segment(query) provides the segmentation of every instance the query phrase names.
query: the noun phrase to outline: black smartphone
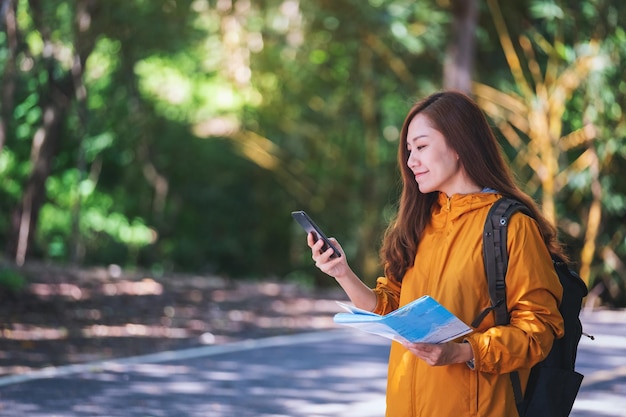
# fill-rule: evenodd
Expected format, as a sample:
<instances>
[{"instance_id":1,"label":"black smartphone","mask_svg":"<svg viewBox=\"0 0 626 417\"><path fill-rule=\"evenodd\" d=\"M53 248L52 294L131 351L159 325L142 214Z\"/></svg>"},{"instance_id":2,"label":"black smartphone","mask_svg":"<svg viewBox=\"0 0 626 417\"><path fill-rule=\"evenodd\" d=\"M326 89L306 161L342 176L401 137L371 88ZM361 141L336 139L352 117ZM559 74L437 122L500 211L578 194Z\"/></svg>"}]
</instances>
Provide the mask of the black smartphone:
<instances>
[{"instance_id":1,"label":"black smartphone","mask_svg":"<svg viewBox=\"0 0 626 417\"><path fill-rule=\"evenodd\" d=\"M313 221L304 211L295 211L290 214L298 222L307 233L313 233L314 240L322 239L324 242L324 246L322 247L322 251L326 251L330 248L332 248L334 252L331 256L331 258L341 257L340 251L335 247L321 230Z\"/></svg>"}]
</instances>

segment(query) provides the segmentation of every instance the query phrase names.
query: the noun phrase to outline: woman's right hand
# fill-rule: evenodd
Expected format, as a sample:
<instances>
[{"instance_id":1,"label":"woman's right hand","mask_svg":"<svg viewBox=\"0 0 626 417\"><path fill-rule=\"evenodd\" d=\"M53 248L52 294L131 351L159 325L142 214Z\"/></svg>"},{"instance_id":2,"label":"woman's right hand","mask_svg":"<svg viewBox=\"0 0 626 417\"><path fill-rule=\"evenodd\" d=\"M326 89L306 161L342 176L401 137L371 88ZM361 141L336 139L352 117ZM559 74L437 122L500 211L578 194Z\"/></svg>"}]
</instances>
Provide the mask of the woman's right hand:
<instances>
[{"instance_id":1,"label":"woman's right hand","mask_svg":"<svg viewBox=\"0 0 626 417\"><path fill-rule=\"evenodd\" d=\"M316 241L311 233L307 236L307 242L312 251L312 257L317 267L323 272L330 276L334 277L356 307L369 311L373 311L377 304L377 297L373 291L356 276L349 266L343 249L334 238L330 238L331 242L341 253L341 257L332 257L333 249L331 248L321 253L324 242L320 239Z\"/></svg>"},{"instance_id":2,"label":"woman's right hand","mask_svg":"<svg viewBox=\"0 0 626 417\"><path fill-rule=\"evenodd\" d=\"M312 233L309 233L307 237L307 242L312 251L312 258L315 262L315 264L320 270L328 275L338 279L345 277L352 272L347 262L345 254L342 248L334 238L329 238L335 247L340 251L341 255L340 257L332 257L334 250L331 248L321 253L324 243L322 239L315 240Z\"/></svg>"}]
</instances>

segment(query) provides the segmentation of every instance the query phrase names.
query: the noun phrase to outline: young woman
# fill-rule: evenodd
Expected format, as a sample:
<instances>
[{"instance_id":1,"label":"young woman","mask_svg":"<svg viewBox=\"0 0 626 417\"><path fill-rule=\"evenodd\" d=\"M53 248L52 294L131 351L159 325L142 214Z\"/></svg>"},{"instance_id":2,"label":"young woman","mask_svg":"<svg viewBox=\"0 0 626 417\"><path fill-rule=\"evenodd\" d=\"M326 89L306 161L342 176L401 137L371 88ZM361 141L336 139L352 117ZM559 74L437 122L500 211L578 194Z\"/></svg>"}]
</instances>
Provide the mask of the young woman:
<instances>
[{"instance_id":1,"label":"young woman","mask_svg":"<svg viewBox=\"0 0 626 417\"><path fill-rule=\"evenodd\" d=\"M507 301L511 324L495 327L493 314L488 315L474 332L460 340L441 344L392 343L389 361L387 396L387 417L457 417L472 416L491 417L518 416L509 373L517 369L524 389L530 368L547 356L555 338L563 336L563 321L558 309L562 290L551 261L550 252L562 255L555 230L541 214L533 200L519 189L502 157L496 140L482 112L470 98L457 92L442 92L431 95L411 108L402 127L398 156L403 185L398 212L384 237L381 253L385 276L379 278L374 289L368 287L351 271L345 256L331 259L332 249L321 253L322 241L315 243L309 234L308 241L316 267L335 278L356 306L380 314L386 314L424 295L430 295L466 323L471 323L490 303L482 255L482 238L483 226L490 206L503 195L518 199L530 208L536 221L520 213L513 215L510 221L507 245L509 253L507 280Z\"/></svg>"}]
</instances>

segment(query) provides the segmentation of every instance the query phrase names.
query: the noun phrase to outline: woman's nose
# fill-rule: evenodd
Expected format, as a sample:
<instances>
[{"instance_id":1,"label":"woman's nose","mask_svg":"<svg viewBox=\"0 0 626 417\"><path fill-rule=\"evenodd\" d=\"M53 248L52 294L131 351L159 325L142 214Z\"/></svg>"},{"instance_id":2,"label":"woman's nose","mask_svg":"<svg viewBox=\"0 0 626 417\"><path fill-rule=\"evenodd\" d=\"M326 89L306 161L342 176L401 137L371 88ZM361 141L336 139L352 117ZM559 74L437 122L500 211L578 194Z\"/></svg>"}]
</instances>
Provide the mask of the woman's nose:
<instances>
[{"instance_id":1,"label":"woman's nose","mask_svg":"<svg viewBox=\"0 0 626 417\"><path fill-rule=\"evenodd\" d=\"M414 152L410 152L408 158L407 162L407 166L411 168L419 165L419 159L416 157Z\"/></svg>"}]
</instances>

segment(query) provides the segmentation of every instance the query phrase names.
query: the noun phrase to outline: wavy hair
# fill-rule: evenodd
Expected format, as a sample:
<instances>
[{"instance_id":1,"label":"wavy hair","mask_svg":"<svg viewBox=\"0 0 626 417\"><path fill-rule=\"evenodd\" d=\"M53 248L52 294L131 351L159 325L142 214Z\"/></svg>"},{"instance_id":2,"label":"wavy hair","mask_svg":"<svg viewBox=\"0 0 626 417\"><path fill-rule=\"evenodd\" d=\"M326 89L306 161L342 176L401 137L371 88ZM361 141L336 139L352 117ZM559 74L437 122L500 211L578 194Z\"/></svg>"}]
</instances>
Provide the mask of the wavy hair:
<instances>
[{"instance_id":1,"label":"wavy hair","mask_svg":"<svg viewBox=\"0 0 626 417\"><path fill-rule=\"evenodd\" d=\"M425 228L430 220L432 209L438 198L438 192L421 193L412 172L407 165L409 154L407 148L408 125L418 113L426 116L432 123L434 128L442 134L450 147L455 150L469 178L480 187L486 187L496 190L501 194L518 200L527 206L538 223L544 241L550 252L566 259L561 244L558 242L556 228L545 218L532 198L519 189L510 170L503 157L498 142L483 113L474 101L461 92L446 91L433 94L418 102L409 110L402 127L398 152L398 162L401 173L402 189L397 213L385 232L380 253L386 276L400 281L408 269L413 265L419 241Z\"/></svg>"}]
</instances>

